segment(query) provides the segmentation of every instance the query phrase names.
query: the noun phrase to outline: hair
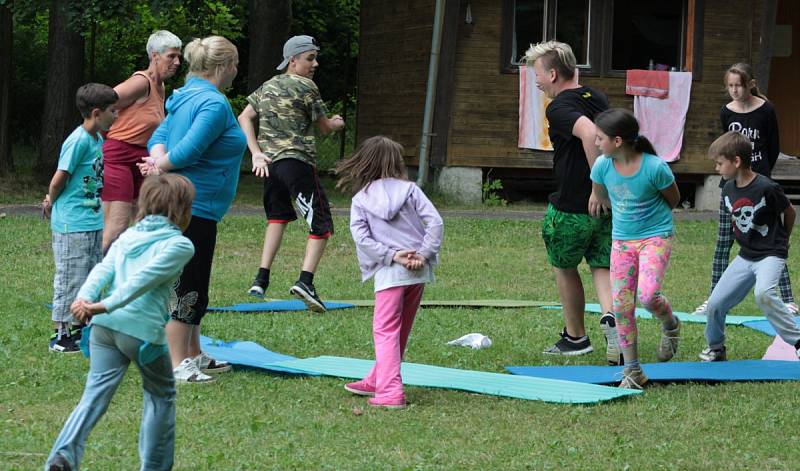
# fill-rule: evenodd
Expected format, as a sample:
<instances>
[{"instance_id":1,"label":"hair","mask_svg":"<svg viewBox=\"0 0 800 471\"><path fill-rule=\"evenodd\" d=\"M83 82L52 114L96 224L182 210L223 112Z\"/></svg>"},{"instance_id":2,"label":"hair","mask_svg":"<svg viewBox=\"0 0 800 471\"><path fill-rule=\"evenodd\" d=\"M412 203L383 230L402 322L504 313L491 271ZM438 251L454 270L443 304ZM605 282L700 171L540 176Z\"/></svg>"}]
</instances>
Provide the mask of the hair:
<instances>
[{"instance_id":1,"label":"hair","mask_svg":"<svg viewBox=\"0 0 800 471\"><path fill-rule=\"evenodd\" d=\"M354 193L368 187L371 182L384 178L408 179L403 157L404 150L402 145L385 136L377 135L364 140L351 157L337 164L334 171L340 177L336 187L348 189Z\"/></svg>"},{"instance_id":2,"label":"hair","mask_svg":"<svg viewBox=\"0 0 800 471\"><path fill-rule=\"evenodd\" d=\"M91 117L92 110L95 109L105 110L108 106L115 104L119 99L118 95L114 89L107 85L98 83L88 83L81 86L76 93L76 106L84 119Z\"/></svg>"},{"instance_id":3,"label":"hair","mask_svg":"<svg viewBox=\"0 0 800 471\"><path fill-rule=\"evenodd\" d=\"M154 53L163 54L167 49L174 48L180 49L182 46L182 42L180 38L171 32L164 30L158 30L150 35L147 42L146 49L149 58Z\"/></svg>"},{"instance_id":4,"label":"hair","mask_svg":"<svg viewBox=\"0 0 800 471\"><path fill-rule=\"evenodd\" d=\"M629 110L620 108L612 108L598 114L595 118L594 123L602 132L610 137L620 137L624 144L632 146L635 151L639 153L647 153L655 155L656 152L651 142L646 137L639 134L639 124L634 115Z\"/></svg>"},{"instance_id":5,"label":"hair","mask_svg":"<svg viewBox=\"0 0 800 471\"><path fill-rule=\"evenodd\" d=\"M236 46L227 39L220 36L211 36L201 39L197 38L188 43L184 49L184 57L189 66L187 75L187 79L194 77L207 78L212 77L219 73L222 69L238 59L238 52Z\"/></svg>"},{"instance_id":6,"label":"hair","mask_svg":"<svg viewBox=\"0 0 800 471\"><path fill-rule=\"evenodd\" d=\"M189 179L184 176L173 173L168 173L160 175L153 175L146 177L142 185L137 203L138 210L136 222L148 215L160 215L166 217L184 232L190 223L192 205L195 195L195 188Z\"/></svg>"},{"instance_id":7,"label":"hair","mask_svg":"<svg viewBox=\"0 0 800 471\"><path fill-rule=\"evenodd\" d=\"M739 156L742 168L750 168L751 164L752 146L752 142L744 135L736 131L728 131L716 139L710 146L708 152L709 158L714 159L718 157L722 157L732 162Z\"/></svg>"},{"instance_id":8,"label":"hair","mask_svg":"<svg viewBox=\"0 0 800 471\"><path fill-rule=\"evenodd\" d=\"M577 64L575 56L571 48L568 44L556 41L541 42L543 43L532 44L525 54L525 61L531 65L538 59L542 59L542 65L546 70L555 69L559 77L569 80L574 77Z\"/></svg>"},{"instance_id":9,"label":"hair","mask_svg":"<svg viewBox=\"0 0 800 471\"><path fill-rule=\"evenodd\" d=\"M727 69L723 77L723 82L726 87L729 74L735 74L739 76L743 86L747 86L751 81L755 80L752 67L746 63L736 63ZM761 93L757 86L755 85L749 89L749 90L752 95L768 101L767 97Z\"/></svg>"}]
</instances>

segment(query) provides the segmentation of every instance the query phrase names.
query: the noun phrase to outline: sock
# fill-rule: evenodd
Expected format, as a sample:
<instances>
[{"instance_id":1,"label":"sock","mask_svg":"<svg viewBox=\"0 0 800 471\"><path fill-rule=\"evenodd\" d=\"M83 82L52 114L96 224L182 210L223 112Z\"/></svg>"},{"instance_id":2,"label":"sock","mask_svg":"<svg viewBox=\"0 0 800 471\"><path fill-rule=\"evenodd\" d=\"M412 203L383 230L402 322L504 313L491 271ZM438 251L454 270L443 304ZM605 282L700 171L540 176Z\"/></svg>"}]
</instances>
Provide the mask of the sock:
<instances>
[{"instance_id":1,"label":"sock","mask_svg":"<svg viewBox=\"0 0 800 471\"><path fill-rule=\"evenodd\" d=\"M678 321L676 317L672 316L671 318L667 320L662 323L662 330L666 331L667 330L674 330L678 325Z\"/></svg>"},{"instance_id":2,"label":"sock","mask_svg":"<svg viewBox=\"0 0 800 471\"><path fill-rule=\"evenodd\" d=\"M568 340L573 342L576 343L585 339L588 336L582 336L576 337L569 335L565 328L564 333L564 334Z\"/></svg>"},{"instance_id":3,"label":"sock","mask_svg":"<svg viewBox=\"0 0 800 471\"><path fill-rule=\"evenodd\" d=\"M626 359L625 365L625 369L626 369L630 371L631 370L642 369L638 360L631 361L629 364L627 360Z\"/></svg>"},{"instance_id":4,"label":"sock","mask_svg":"<svg viewBox=\"0 0 800 471\"><path fill-rule=\"evenodd\" d=\"M640 368L639 360L638 355L638 345L634 343L626 347L622 347L622 352L624 360L625 367L631 369Z\"/></svg>"},{"instance_id":5,"label":"sock","mask_svg":"<svg viewBox=\"0 0 800 471\"><path fill-rule=\"evenodd\" d=\"M306 284L307 285L312 285L313 283L314 273L313 273L306 271L301 271L298 280Z\"/></svg>"},{"instance_id":6,"label":"sock","mask_svg":"<svg viewBox=\"0 0 800 471\"><path fill-rule=\"evenodd\" d=\"M256 276L256 280L259 280L264 282L268 284L269 280L270 273L270 269L269 268L265 268L259 267L258 273Z\"/></svg>"}]
</instances>

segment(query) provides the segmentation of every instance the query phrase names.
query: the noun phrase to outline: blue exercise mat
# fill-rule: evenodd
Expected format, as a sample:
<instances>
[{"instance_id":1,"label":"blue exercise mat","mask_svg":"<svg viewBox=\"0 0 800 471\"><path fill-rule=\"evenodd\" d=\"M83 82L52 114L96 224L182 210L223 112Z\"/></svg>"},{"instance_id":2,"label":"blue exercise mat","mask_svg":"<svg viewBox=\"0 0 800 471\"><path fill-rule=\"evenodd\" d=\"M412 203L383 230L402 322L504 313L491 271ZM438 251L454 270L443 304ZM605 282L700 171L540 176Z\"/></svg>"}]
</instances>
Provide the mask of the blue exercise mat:
<instances>
[{"instance_id":1,"label":"blue exercise mat","mask_svg":"<svg viewBox=\"0 0 800 471\"><path fill-rule=\"evenodd\" d=\"M491 395L558 403L588 404L611 400L641 393L642 391L549 379L527 377L499 373L464 370L404 362L400 368L404 385L454 389ZM295 370L331 376L359 379L367 375L373 366L373 361L342 357L322 356L321 357L293 360L278 363L274 365Z\"/></svg>"},{"instance_id":2,"label":"blue exercise mat","mask_svg":"<svg viewBox=\"0 0 800 471\"><path fill-rule=\"evenodd\" d=\"M216 307L207 307L208 311L245 312L267 312L290 311L304 311L308 309L306 305L299 300L280 300L276 301L271 301L256 303L250 303L238 304L230 306ZM329 302L323 302L327 310L354 308L353 304Z\"/></svg>"},{"instance_id":3,"label":"blue exercise mat","mask_svg":"<svg viewBox=\"0 0 800 471\"><path fill-rule=\"evenodd\" d=\"M744 316L728 315L726 318L726 325L743 325L748 322L765 321L767 317L761 316ZM689 314L684 312L673 311L673 314L683 322L690 323L698 323L707 324L706 316ZM653 315L648 311L642 308L636 308L635 313L637 318L648 319L652 319ZM592 313L603 313L602 307L598 304L586 304L584 311ZM552 306L542 306L543 309L554 309L561 310L562 308L559 304Z\"/></svg>"},{"instance_id":4,"label":"blue exercise mat","mask_svg":"<svg viewBox=\"0 0 800 471\"><path fill-rule=\"evenodd\" d=\"M795 381L800 380L800 362L768 360L738 360L719 362L674 362L643 364L642 368L650 380L656 382L679 382L692 381L696 382ZM621 381L623 366L510 366L505 368L513 374L560 380L597 384L613 384Z\"/></svg>"},{"instance_id":5,"label":"blue exercise mat","mask_svg":"<svg viewBox=\"0 0 800 471\"><path fill-rule=\"evenodd\" d=\"M750 328L756 330L772 337L775 337L777 334L771 324L766 320L759 320L757 321L751 321L743 323L742 326ZM800 316L794 317L796 325L797 323L800 328Z\"/></svg>"},{"instance_id":6,"label":"blue exercise mat","mask_svg":"<svg viewBox=\"0 0 800 471\"><path fill-rule=\"evenodd\" d=\"M242 366L294 374L307 374L291 368L284 368L273 365L276 363L297 359L295 357L273 352L254 342L246 341L234 341L226 342L221 340L217 340L201 335L200 340L202 350L207 353L216 360L226 361L236 366Z\"/></svg>"}]
</instances>

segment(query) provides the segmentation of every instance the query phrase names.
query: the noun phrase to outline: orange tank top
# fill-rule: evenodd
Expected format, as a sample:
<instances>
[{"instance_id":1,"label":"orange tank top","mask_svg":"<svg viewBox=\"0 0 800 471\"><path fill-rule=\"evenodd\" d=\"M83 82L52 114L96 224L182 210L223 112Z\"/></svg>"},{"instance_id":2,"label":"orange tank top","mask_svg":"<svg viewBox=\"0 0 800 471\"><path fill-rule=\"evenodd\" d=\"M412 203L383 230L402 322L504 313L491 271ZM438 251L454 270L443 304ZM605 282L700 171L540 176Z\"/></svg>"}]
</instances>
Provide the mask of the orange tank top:
<instances>
[{"instance_id":1,"label":"orange tank top","mask_svg":"<svg viewBox=\"0 0 800 471\"><path fill-rule=\"evenodd\" d=\"M160 95L158 84L142 71L132 74L144 76L149 82L149 92L147 100L142 103L134 103L126 108L119 111L118 117L108 132L107 138L113 139L140 146L146 146L147 142L155 130L163 120L165 116L164 105L164 97Z\"/></svg>"}]
</instances>

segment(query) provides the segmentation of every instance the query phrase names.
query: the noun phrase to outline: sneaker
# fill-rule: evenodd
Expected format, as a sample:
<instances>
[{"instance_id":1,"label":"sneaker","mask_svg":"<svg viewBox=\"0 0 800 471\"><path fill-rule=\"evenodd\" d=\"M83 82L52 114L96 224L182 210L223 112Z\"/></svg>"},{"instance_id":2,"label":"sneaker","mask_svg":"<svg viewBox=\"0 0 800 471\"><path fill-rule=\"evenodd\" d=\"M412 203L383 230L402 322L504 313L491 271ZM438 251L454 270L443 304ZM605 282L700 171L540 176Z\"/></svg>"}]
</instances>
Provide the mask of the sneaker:
<instances>
[{"instance_id":1,"label":"sneaker","mask_svg":"<svg viewBox=\"0 0 800 471\"><path fill-rule=\"evenodd\" d=\"M251 287L248 291L248 294L255 297L263 298L268 285L266 281L256 277L253 282Z\"/></svg>"},{"instance_id":2,"label":"sneaker","mask_svg":"<svg viewBox=\"0 0 800 471\"><path fill-rule=\"evenodd\" d=\"M374 398L370 398L368 401L369 405L375 407L379 407L389 409L404 409L406 406L406 402L402 399L398 401L390 401L378 400Z\"/></svg>"},{"instance_id":3,"label":"sneaker","mask_svg":"<svg viewBox=\"0 0 800 471\"><path fill-rule=\"evenodd\" d=\"M173 372L176 383L209 383L215 381L213 377L201 372L194 360L190 358L186 358L180 363L178 367L173 370Z\"/></svg>"},{"instance_id":4,"label":"sneaker","mask_svg":"<svg viewBox=\"0 0 800 471\"><path fill-rule=\"evenodd\" d=\"M623 357L619 345L619 341L615 322L615 318L613 314L607 311L600 319L600 326L605 336L607 344L606 352L608 364L615 366L624 364Z\"/></svg>"},{"instance_id":5,"label":"sneaker","mask_svg":"<svg viewBox=\"0 0 800 471\"><path fill-rule=\"evenodd\" d=\"M677 353L680 337L681 324L679 319L675 318L677 323L675 328L671 330L662 330L661 338L656 352L658 361L663 362L669 361Z\"/></svg>"},{"instance_id":6,"label":"sneaker","mask_svg":"<svg viewBox=\"0 0 800 471\"><path fill-rule=\"evenodd\" d=\"M78 342L76 342L75 338L68 335L62 335L61 337L50 341L49 350L56 353L71 354L80 353L80 348Z\"/></svg>"},{"instance_id":7,"label":"sneaker","mask_svg":"<svg viewBox=\"0 0 800 471\"><path fill-rule=\"evenodd\" d=\"M702 304L697 307L692 313L693 315L704 316L707 314L707 310L708 300L705 300Z\"/></svg>"},{"instance_id":8,"label":"sneaker","mask_svg":"<svg viewBox=\"0 0 800 471\"><path fill-rule=\"evenodd\" d=\"M221 374L229 371L233 368L229 362L216 360L204 352L200 352L202 353L193 359L201 372L208 375Z\"/></svg>"},{"instance_id":9,"label":"sneaker","mask_svg":"<svg viewBox=\"0 0 800 471\"><path fill-rule=\"evenodd\" d=\"M573 341L567 336L566 329L564 329L561 334L561 339L548 349L542 352L546 354L570 356L576 356L591 353L593 349L587 335L577 341Z\"/></svg>"},{"instance_id":10,"label":"sneaker","mask_svg":"<svg viewBox=\"0 0 800 471\"><path fill-rule=\"evenodd\" d=\"M60 454L56 454L52 461L49 463L48 471L71 471L72 468L67 460L64 456Z\"/></svg>"},{"instance_id":11,"label":"sneaker","mask_svg":"<svg viewBox=\"0 0 800 471\"><path fill-rule=\"evenodd\" d=\"M798 306L795 302L791 302L789 303L785 303L785 305L789 312L792 316L797 316L800 311L800 307L799 309Z\"/></svg>"},{"instance_id":12,"label":"sneaker","mask_svg":"<svg viewBox=\"0 0 800 471\"><path fill-rule=\"evenodd\" d=\"M724 345L721 349L713 349L709 347L703 350L699 355L700 360L706 362L723 361L727 361L726 349Z\"/></svg>"},{"instance_id":13,"label":"sneaker","mask_svg":"<svg viewBox=\"0 0 800 471\"><path fill-rule=\"evenodd\" d=\"M316 293L313 284L307 284L298 280L290 289L290 293L302 301L306 305L308 309L314 312L321 313L326 312L326 308Z\"/></svg>"},{"instance_id":14,"label":"sneaker","mask_svg":"<svg viewBox=\"0 0 800 471\"><path fill-rule=\"evenodd\" d=\"M619 388L630 389L643 389L649 380L641 368L630 369L625 367L622 372L623 378L619 385Z\"/></svg>"},{"instance_id":15,"label":"sneaker","mask_svg":"<svg viewBox=\"0 0 800 471\"><path fill-rule=\"evenodd\" d=\"M85 325L70 325L65 334L62 330L62 336L67 335L71 337L77 342L81 339L82 335L82 331ZM57 340L59 336L59 332L54 332L50 337L51 345Z\"/></svg>"},{"instance_id":16,"label":"sneaker","mask_svg":"<svg viewBox=\"0 0 800 471\"><path fill-rule=\"evenodd\" d=\"M354 394L362 396L368 396L373 397L375 393L375 387L369 385L363 380L355 382L349 383L344 385L344 389Z\"/></svg>"}]
</instances>

